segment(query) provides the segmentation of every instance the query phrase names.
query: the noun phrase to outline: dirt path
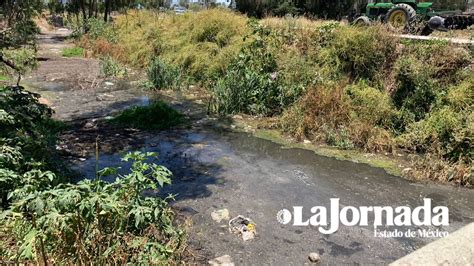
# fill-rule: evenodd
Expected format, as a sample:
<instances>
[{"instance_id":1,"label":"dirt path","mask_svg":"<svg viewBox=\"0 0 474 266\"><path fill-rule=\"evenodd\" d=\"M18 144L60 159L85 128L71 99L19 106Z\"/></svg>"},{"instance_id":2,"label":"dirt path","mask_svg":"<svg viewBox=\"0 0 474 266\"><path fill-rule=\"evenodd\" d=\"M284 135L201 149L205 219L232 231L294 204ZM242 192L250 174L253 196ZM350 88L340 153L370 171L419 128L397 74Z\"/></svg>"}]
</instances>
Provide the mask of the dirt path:
<instances>
[{"instance_id":1,"label":"dirt path","mask_svg":"<svg viewBox=\"0 0 474 266\"><path fill-rule=\"evenodd\" d=\"M107 85L105 80L98 77L98 64L96 60L77 58L61 58L56 49L68 46L58 32L43 36L40 40L40 53L43 59L38 70L25 80L29 86L39 91L55 110L57 119L74 121L73 128L64 134L58 147L84 176L94 177L95 162L92 151L95 137L100 134L101 148L100 167L120 164L120 152L139 149L159 152L163 164L170 168L175 175L173 185L162 193L177 193L175 207L192 218L193 225L189 233L191 245L204 248L202 254L210 258L229 254L236 264L300 264L308 262L307 256L311 252L319 252L324 264L359 263L388 263L437 238L386 238L374 237L373 227L368 226L340 227L336 233L329 235L321 234L316 227L308 226L297 227L278 223L276 213L283 208L290 209L294 206L304 206L304 217L309 219L311 206L329 206L330 198L339 198L342 206L420 206L424 197L433 198L433 205L444 205L450 208L450 226L442 229L451 232L474 220L474 190L470 190L431 184L419 184L386 174L383 170L360 164L318 156L311 151L296 149L287 149L277 144L248 135L230 131L227 123L207 116L191 105L173 102L174 106L193 116L191 127L159 132L143 132L131 129L115 131L97 119L109 115L127 106L147 103L149 97L129 86L127 82L110 81L114 85ZM252 218L257 224L257 238L247 242L229 233L226 222L217 223L211 219L211 211L228 208L231 218L239 214Z\"/></svg>"}]
</instances>

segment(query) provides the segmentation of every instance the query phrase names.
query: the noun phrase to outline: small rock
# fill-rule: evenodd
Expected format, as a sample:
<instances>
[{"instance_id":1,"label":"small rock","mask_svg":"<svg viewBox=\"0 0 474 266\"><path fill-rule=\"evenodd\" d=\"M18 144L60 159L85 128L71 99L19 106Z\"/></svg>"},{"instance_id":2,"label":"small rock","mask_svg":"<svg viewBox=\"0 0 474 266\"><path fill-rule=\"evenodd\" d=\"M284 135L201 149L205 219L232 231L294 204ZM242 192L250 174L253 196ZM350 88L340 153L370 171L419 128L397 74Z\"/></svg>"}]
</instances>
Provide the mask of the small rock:
<instances>
[{"instance_id":1,"label":"small rock","mask_svg":"<svg viewBox=\"0 0 474 266\"><path fill-rule=\"evenodd\" d=\"M306 138L303 142L305 143L303 144L311 144L311 141L307 139Z\"/></svg>"},{"instance_id":2,"label":"small rock","mask_svg":"<svg viewBox=\"0 0 474 266\"><path fill-rule=\"evenodd\" d=\"M216 266L234 266L234 264L231 257L228 255L224 255L219 257L213 259L213 260L208 261L209 265Z\"/></svg>"},{"instance_id":3,"label":"small rock","mask_svg":"<svg viewBox=\"0 0 474 266\"><path fill-rule=\"evenodd\" d=\"M222 210L213 211L211 214L211 218L218 223L219 223L223 220L230 220L229 213L228 209L220 209Z\"/></svg>"},{"instance_id":4,"label":"small rock","mask_svg":"<svg viewBox=\"0 0 474 266\"><path fill-rule=\"evenodd\" d=\"M94 126L95 125L91 122L87 122L84 126L84 128L93 128Z\"/></svg>"},{"instance_id":5,"label":"small rock","mask_svg":"<svg viewBox=\"0 0 474 266\"><path fill-rule=\"evenodd\" d=\"M236 119L242 119L244 118L240 115L235 115L231 118Z\"/></svg>"},{"instance_id":6,"label":"small rock","mask_svg":"<svg viewBox=\"0 0 474 266\"><path fill-rule=\"evenodd\" d=\"M251 240L255 238L255 232L251 231L245 231L243 232L242 233L242 237L243 241L246 241Z\"/></svg>"},{"instance_id":7,"label":"small rock","mask_svg":"<svg viewBox=\"0 0 474 266\"><path fill-rule=\"evenodd\" d=\"M231 128L234 129L236 128L236 125L231 125Z\"/></svg>"},{"instance_id":8,"label":"small rock","mask_svg":"<svg viewBox=\"0 0 474 266\"><path fill-rule=\"evenodd\" d=\"M321 258L319 254L314 252L312 253L310 253L308 257L309 260L314 263L319 263L321 260Z\"/></svg>"}]
</instances>

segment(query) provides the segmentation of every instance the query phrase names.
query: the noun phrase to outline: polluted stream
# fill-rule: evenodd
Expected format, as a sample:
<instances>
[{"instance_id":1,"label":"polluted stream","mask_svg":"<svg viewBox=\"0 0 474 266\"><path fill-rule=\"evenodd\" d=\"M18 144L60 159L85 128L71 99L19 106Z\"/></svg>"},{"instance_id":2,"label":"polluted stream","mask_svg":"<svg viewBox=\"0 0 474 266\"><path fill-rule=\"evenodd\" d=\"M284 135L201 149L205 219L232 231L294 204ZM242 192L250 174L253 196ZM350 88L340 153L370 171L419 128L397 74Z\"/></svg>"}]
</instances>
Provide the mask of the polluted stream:
<instances>
[{"instance_id":1,"label":"polluted stream","mask_svg":"<svg viewBox=\"0 0 474 266\"><path fill-rule=\"evenodd\" d=\"M378 231L397 229L401 231L422 229L434 231L453 232L474 220L474 191L458 187L428 183L417 183L387 174L384 170L360 164L317 155L312 151L288 147L244 133L235 132L226 127L215 127L219 121L202 114L195 115L189 127L160 131L141 132L136 130L104 134L97 119L109 116L129 106L146 105L150 102L148 96L121 81L94 80L99 73L97 60L82 58L78 59L62 58L53 50L48 50L51 43L60 47L62 41L52 36L44 38L42 50L45 59L26 81L29 87L42 94L44 101L55 109L55 118L77 124L62 139L58 149L74 150L71 146L83 144L93 148L93 134L101 134L101 143L106 143L110 147L101 150L98 162L92 151L65 157L80 174L87 178L95 178L96 164L101 168L121 165L121 157L128 151L136 150L158 152L159 163L169 168L173 173L173 183L162 191L162 195L173 194L176 200L172 202L173 207L192 219L192 225L189 229L188 238L191 246L200 248L207 259L228 254L236 264L299 264L308 263L308 253L318 253L323 264L358 263L389 263L436 239L435 237L384 237L374 235L373 215L368 216L368 226L347 226L340 224L337 231L331 234L323 234L317 226L282 224L279 211L285 209L291 211L295 220L294 206L301 206L303 221L312 217L311 208L315 206L327 207L329 221L334 210L330 209L331 199L339 199L339 209L349 205L358 208L362 206L408 206L412 208L424 205L423 198L431 198L431 206L447 206L449 210L449 226L421 226L377 228ZM255 221L256 235L254 239L247 241L229 232L227 220L217 222L211 218L211 212L227 208L230 218L242 215ZM67 76L61 73L71 71ZM76 64L73 70L70 64ZM79 77L71 80L71 76Z\"/></svg>"}]
</instances>

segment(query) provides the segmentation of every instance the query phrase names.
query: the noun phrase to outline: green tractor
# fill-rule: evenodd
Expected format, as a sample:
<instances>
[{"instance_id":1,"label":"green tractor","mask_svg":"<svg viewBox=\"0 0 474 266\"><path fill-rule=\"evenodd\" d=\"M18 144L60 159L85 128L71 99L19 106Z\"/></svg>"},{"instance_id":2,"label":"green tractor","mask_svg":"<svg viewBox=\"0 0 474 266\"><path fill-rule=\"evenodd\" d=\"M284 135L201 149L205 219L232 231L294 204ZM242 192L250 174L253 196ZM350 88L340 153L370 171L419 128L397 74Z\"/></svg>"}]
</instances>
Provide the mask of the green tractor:
<instances>
[{"instance_id":1,"label":"green tractor","mask_svg":"<svg viewBox=\"0 0 474 266\"><path fill-rule=\"evenodd\" d=\"M380 21L388 24L391 29L398 32L417 33L417 34L428 35L434 30L463 29L468 27L474 24L474 17L472 14L462 13L459 11L437 11L433 10L433 3L429 2L419 2L415 0L395 0L387 1L371 0L366 7L365 13L354 16L352 16L352 24L357 25L363 25L368 26L374 21Z\"/></svg>"}]
</instances>

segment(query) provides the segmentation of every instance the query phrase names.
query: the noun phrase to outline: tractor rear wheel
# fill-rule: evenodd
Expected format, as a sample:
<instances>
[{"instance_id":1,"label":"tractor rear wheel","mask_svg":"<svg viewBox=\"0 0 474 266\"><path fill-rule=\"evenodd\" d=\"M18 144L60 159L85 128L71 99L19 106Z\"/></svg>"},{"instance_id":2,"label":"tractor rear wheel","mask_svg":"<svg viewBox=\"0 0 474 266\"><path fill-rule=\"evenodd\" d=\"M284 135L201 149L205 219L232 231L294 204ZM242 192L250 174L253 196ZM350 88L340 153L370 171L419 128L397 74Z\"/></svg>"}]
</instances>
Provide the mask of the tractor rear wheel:
<instances>
[{"instance_id":1,"label":"tractor rear wheel","mask_svg":"<svg viewBox=\"0 0 474 266\"><path fill-rule=\"evenodd\" d=\"M385 20L389 27L397 31L402 31L407 27L409 23L416 15L416 11L414 8L407 4L397 4L391 8L387 13L385 17Z\"/></svg>"},{"instance_id":2,"label":"tractor rear wheel","mask_svg":"<svg viewBox=\"0 0 474 266\"><path fill-rule=\"evenodd\" d=\"M361 16L354 20L354 22L352 24L356 26L370 26L371 24L370 19L366 16Z\"/></svg>"}]
</instances>

